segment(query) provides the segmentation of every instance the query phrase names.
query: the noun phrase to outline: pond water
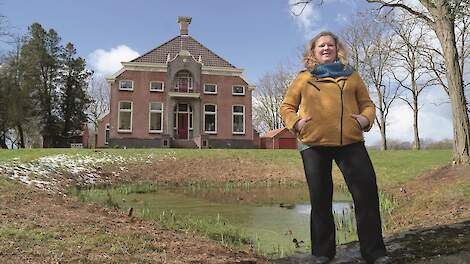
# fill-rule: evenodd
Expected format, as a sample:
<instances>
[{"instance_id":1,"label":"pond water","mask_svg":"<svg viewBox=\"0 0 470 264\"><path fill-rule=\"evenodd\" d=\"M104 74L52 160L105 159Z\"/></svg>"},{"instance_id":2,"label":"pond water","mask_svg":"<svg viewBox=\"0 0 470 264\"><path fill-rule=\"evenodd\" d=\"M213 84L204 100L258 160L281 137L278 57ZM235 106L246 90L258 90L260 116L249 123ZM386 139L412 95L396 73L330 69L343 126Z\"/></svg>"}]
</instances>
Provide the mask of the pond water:
<instances>
[{"instance_id":1,"label":"pond water","mask_svg":"<svg viewBox=\"0 0 470 264\"><path fill-rule=\"evenodd\" d=\"M306 252L310 252L310 233L309 229L310 207L307 186L297 187L285 187L281 186L267 187L246 187L242 188L234 187L178 187L157 187L153 186L146 191L141 189L136 190L121 188L81 190L79 194L84 200L107 203L126 210L132 206L134 215L148 219L156 219L164 223L177 222L174 217L183 218L193 227L196 223L198 229L203 225L202 232L206 234L206 229L216 228L217 225L236 228L236 232L242 232L244 237L248 237L250 241L246 246L254 249L259 253L274 258ZM334 194L335 201L333 207L337 229L337 243L342 243L357 239L355 232L355 226L353 208L349 194L339 193ZM223 234L221 238L216 236L216 240L224 240ZM179 224L182 228L187 226Z\"/></svg>"}]
</instances>

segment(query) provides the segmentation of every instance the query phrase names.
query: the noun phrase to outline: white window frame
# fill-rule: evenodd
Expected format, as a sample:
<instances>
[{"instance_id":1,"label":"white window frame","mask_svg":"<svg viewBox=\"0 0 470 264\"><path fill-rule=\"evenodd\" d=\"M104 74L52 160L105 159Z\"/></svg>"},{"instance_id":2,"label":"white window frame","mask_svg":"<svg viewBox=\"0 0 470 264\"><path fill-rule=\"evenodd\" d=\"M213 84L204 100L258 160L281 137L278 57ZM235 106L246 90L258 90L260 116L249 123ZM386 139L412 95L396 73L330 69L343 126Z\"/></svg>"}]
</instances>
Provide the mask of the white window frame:
<instances>
[{"instance_id":1,"label":"white window frame","mask_svg":"<svg viewBox=\"0 0 470 264\"><path fill-rule=\"evenodd\" d=\"M134 81L132 80L120 80L119 83L119 90L126 91L133 91L134 89ZM122 88L121 84L125 82L130 82L132 83L132 87L130 88Z\"/></svg>"},{"instance_id":2,"label":"white window frame","mask_svg":"<svg viewBox=\"0 0 470 264\"><path fill-rule=\"evenodd\" d=\"M110 130L110 125L108 122L105 127L105 132L104 137L105 135L104 140L104 144L107 145L109 144Z\"/></svg>"},{"instance_id":3,"label":"white window frame","mask_svg":"<svg viewBox=\"0 0 470 264\"><path fill-rule=\"evenodd\" d=\"M203 125L204 133L209 134L217 134L218 127L217 116L217 105L215 104L204 104L203 107ZM214 115L215 125L215 130L213 131L206 131L205 123L206 115L207 114L209 114ZM206 108L205 107L206 105L210 105L215 107L215 112L206 112Z\"/></svg>"},{"instance_id":4,"label":"white window frame","mask_svg":"<svg viewBox=\"0 0 470 264\"><path fill-rule=\"evenodd\" d=\"M181 77L176 77L176 81L175 88L177 88L178 93L179 91L179 80L182 79L187 79L188 85L188 92L193 90L193 79L192 77L188 77L185 76Z\"/></svg>"},{"instance_id":5,"label":"white window frame","mask_svg":"<svg viewBox=\"0 0 470 264\"><path fill-rule=\"evenodd\" d=\"M176 131L177 129L178 117L178 113L187 113L188 115L188 130L191 131L193 130L193 125L194 121L193 118L194 118L192 105L188 103L180 103L176 104L173 112L174 118L173 130ZM179 104L187 104L187 111L179 111Z\"/></svg>"},{"instance_id":6,"label":"white window frame","mask_svg":"<svg viewBox=\"0 0 470 264\"><path fill-rule=\"evenodd\" d=\"M245 134L246 126L246 118L245 114L246 112L245 105L237 104L236 105L232 105L232 134L243 135ZM234 131L234 120L236 115L239 115L243 116L243 130L242 132ZM243 107L243 113L234 113L234 107L239 106Z\"/></svg>"},{"instance_id":7,"label":"white window frame","mask_svg":"<svg viewBox=\"0 0 470 264\"><path fill-rule=\"evenodd\" d=\"M163 103L158 101L152 101L154 102L149 102L149 133L162 133L163 131ZM152 113L156 113L156 114L160 113L160 119L161 129L159 130L152 130L151 127L151 115ZM151 104L154 103L160 103L161 105L161 110L152 110L151 108Z\"/></svg>"},{"instance_id":8,"label":"white window frame","mask_svg":"<svg viewBox=\"0 0 470 264\"><path fill-rule=\"evenodd\" d=\"M126 132L124 133L132 132L133 114L133 102L124 100L125 101L119 101L118 104L118 132ZM121 112L130 112L130 129L120 129L120 118ZM128 103L126 102L130 103L131 108L129 109L121 109L121 103Z\"/></svg>"},{"instance_id":9,"label":"white window frame","mask_svg":"<svg viewBox=\"0 0 470 264\"><path fill-rule=\"evenodd\" d=\"M154 92L163 92L164 90L164 82L162 81L150 81L149 84L149 91ZM152 83L161 83L161 87L163 88L160 89L152 89Z\"/></svg>"},{"instance_id":10,"label":"white window frame","mask_svg":"<svg viewBox=\"0 0 470 264\"><path fill-rule=\"evenodd\" d=\"M188 104L188 130L192 131L193 129L193 117L194 119L192 105Z\"/></svg>"},{"instance_id":11,"label":"white window frame","mask_svg":"<svg viewBox=\"0 0 470 264\"><path fill-rule=\"evenodd\" d=\"M243 85L232 85L232 95L235 95L240 96L245 95L246 87ZM243 93L235 93L234 90L235 87L242 87L243 89Z\"/></svg>"},{"instance_id":12,"label":"white window frame","mask_svg":"<svg viewBox=\"0 0 470 264\"><path fill-rule=\"evenodd\" d=\"M218 90L217 84L209 83L204 83L204 91L203 89L204 94L217 94L217 90ZM206 91L206 85L211 85L215 86L215 92Z\"/></svg>"}]
</instances>

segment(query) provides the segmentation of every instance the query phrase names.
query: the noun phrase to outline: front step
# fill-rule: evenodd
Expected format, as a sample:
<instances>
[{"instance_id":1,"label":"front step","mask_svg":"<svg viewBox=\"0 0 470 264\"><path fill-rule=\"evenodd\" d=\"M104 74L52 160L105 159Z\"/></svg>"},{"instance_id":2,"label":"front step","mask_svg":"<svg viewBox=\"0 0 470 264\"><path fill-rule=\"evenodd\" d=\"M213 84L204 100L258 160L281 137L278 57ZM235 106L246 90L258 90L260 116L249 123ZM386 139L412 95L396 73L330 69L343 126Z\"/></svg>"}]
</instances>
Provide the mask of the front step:
<instances>
[{"instance_id":1,"label":"front step","mask_svg":"<svg viewBox=\"0 0 470 264\"><path fill-rule=\"evenodd\" d=\"M187 148L194 149L199 148L193 140L177 139L173 139L171 147L174 148Z\"/></svg>"}]
</instances>

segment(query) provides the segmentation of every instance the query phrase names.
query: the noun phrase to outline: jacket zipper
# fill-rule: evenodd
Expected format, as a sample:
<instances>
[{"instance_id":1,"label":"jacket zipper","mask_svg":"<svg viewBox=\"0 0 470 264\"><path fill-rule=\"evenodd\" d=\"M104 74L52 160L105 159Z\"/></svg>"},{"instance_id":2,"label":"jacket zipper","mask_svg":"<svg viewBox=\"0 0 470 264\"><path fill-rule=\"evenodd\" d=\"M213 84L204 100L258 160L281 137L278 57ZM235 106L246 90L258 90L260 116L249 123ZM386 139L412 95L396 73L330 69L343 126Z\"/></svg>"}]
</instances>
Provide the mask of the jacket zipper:
<instances>
[{"instance_id":1,"label":"jacket zipper","mask_svg":"<svg viewBox=\"0 0 470 264\"><path fill-rule=\"evenodd\" d=\"M344 79L343 81L343 86L340 86L338 82L336 81L329 81L331 82L335 82L338 87L340 91L341 108L340 123L340 145L343 145L343 122L344 108L343 95L343 91L345 83ZM316 87L319 91L318 87L315 86L315 89Z\"/></svg>"},{"instance_id":2,"label":"jacket zipper","mask_svg":"<svg viewBox=\"0 0 470 264\"><path fill-rule=\"evenodd\" d=\"M340 145L343 145L343 122L344 110L343 93L344 84L343 82L343 87L338 84L340 83L336 83L338 86L340 90L341 108L340 125Z\"/></svg>"}]
</instances>

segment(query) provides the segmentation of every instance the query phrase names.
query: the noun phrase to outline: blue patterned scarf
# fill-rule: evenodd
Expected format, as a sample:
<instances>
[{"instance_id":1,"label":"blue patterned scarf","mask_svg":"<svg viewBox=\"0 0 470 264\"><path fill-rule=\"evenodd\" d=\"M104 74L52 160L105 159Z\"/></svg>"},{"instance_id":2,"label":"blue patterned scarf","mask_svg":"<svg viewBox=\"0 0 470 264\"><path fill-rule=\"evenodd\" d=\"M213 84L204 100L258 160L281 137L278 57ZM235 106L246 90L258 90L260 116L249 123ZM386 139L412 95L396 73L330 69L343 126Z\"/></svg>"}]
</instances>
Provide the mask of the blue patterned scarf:
<instances>
[{"instance_id":1,"label":"blue patterned scarf","mask_svg":"<svg viewBox=\"0 0 470 264\"><path fill-rule=\"evenodd\" d=\"M311 72L312 75L319 78L330 77L335 78L337 77L348 76L352 74L354 70L350 65L345 65L340 62L338 58L334 62L322 64L317 64Z\"/></svg>"}]
</instances>

